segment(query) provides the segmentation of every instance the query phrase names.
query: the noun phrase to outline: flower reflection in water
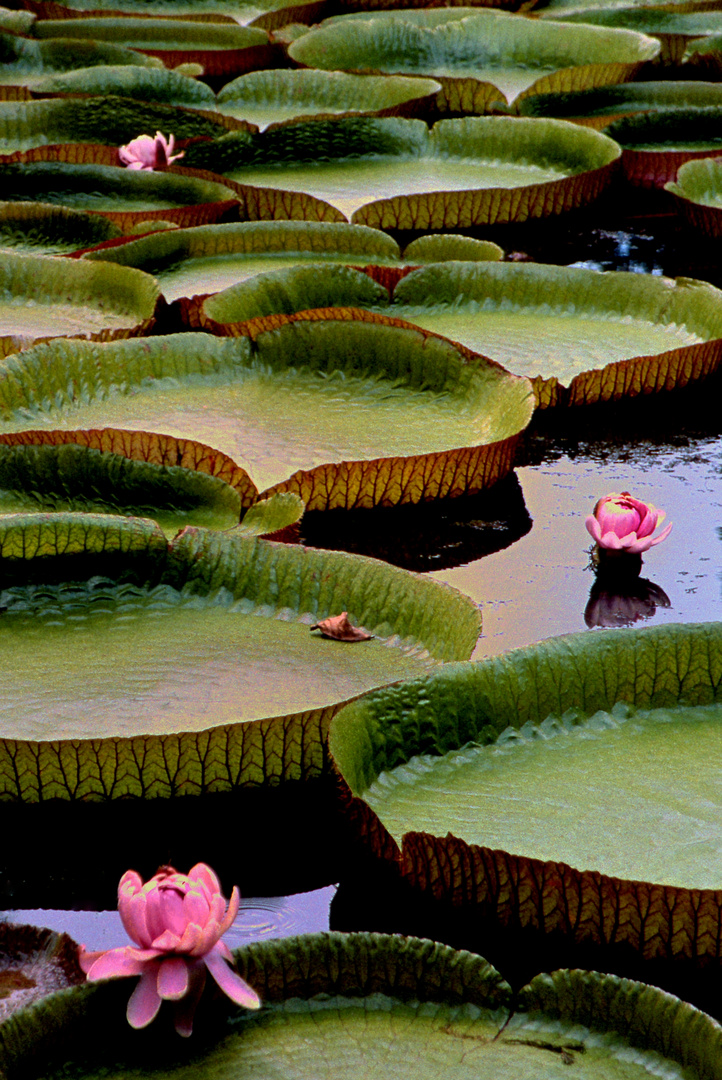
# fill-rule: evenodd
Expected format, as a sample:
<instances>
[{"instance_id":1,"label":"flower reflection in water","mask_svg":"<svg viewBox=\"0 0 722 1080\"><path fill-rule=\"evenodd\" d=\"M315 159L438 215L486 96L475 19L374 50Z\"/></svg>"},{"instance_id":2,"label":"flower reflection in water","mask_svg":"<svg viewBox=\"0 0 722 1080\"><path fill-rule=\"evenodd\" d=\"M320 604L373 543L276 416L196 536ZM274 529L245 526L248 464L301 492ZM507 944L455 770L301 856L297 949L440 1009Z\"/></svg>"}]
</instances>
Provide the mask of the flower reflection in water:
<instances>
[{"instance_id":1,"label":"flower reflection in water","mask_svg":"<svg viewBox=\"0 0 722 1080\"><path fill-rule=\"evenodd\" d=\"M646 579L639 578L617 582L604 578L595 582L591 589L584 614L585 625L590 629L629 626L639 621L653 617L658 607L669 608L671 604L670 599L661 587Z\"/></svg>"}]
</instances>

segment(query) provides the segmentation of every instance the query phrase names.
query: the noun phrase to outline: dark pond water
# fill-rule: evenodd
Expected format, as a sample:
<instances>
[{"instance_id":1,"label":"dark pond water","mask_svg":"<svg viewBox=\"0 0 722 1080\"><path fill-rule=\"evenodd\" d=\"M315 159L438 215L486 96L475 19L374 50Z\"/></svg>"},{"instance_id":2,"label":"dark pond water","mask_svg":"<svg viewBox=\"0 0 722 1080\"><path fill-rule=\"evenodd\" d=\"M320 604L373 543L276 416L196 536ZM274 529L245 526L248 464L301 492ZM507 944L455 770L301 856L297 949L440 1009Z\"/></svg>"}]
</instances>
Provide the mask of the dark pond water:
<instances>
[{"instance_id":1,"label":"dark pond water","mask_svg":"<svg viewBox=\"0 0 722 1080\"><path fill-rule=\"evenodd\" d=\"M600 626L722 619L722 419L719 384L667 400L606 407L572 419L542 418L520 448L517 472L487 497L421 509L307 516L302 535L307 543L373 554L445 581L471 596L482 607L484 628L474 656L480 658L566 632L603 632ZM157 861L172 861L182 869L202 857L216 866L228 888L235 880L244 893L288 893L277 898L247 898L228 940L233 946L260 937L327 928L334 886L343 876L343 828L334 817L332 798L322 792L307 820L300 813L307 795L298 792L286 800L275 821L264 830L265 813L254 804L198 800L190 810L168 816ZM40 818L0 808L2 835L17 838L21 829L33 839L4 849L0 904L9 918L64 930L93 948L124 942L116 913L59 908L110 908L116 882L128 865L135 837L143 832L142 819L128 811L127 851L96 811L92 830L82 815L57 824L61 851ZM634 207L623 215L613 195L592 215L573 218L569 223L479 233L542 261L701 277L722 284L712 244L692 234L671 214L635 216ZM674 526L669 539L645 555L641 580L626 596L595 595L584 519L600 496L622 489L663 509ZM153 873L154 864L136 865L145 874ZM280 832L291 832L285 847L279 841Z\"/></svg>"}]
</instances>

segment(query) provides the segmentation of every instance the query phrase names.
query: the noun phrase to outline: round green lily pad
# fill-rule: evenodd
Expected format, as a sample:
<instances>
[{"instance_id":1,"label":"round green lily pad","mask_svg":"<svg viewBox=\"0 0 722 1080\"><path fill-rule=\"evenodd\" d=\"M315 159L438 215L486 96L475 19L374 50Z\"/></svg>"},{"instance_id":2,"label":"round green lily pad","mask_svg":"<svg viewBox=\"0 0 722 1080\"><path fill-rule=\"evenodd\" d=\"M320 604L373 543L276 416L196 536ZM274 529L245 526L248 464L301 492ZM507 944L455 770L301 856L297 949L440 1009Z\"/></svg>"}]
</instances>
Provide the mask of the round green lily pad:
<instances>
[{"instance_id":1,"label":"round green lily pad","mask_svg":"<svg viewBox=\"0 0 722 1080\"><path fill-rule=\"evenodd\" d=\"M331 730L330 746L335 762L355 795L381 819L407 880L475 913L493 911L494 917L587 946L607 942L631 954L671 963L719 964L714 939L722 893L722 866L715 804L719 786L718 745L722 739L722 625L702 623L558 638L484 662L454 666L426 680L376 692L341 712ZM465 873L453 870L462 860Z\"/></svg>"},{"instance_id":2,"label":"round green lily pad","mask_svg":"<svg viewBox=\"0 0 722 1080\"><path fill-rule=\"evenodd\" d=\"M243 535L187 528L170 544L152 521L91 514L0 515L3 662L0 671L6 705L0 720L0 799L35 802L55 798L78 800L194 794L317 776L327 770L324 742L328 721L340 704L364 690L470 654L481 626L477 606L454 590L372 559L272 543ZM345 611L353 625L365 627L374 637L354 646L312 633L312 624Z\"/></svg>"},{"instance_id":3,"label":"round green lily pad","mask_svg":"<svg viewBox=\"0 0 722 1080\"><path fill-rule=\"evenodd\" d=\"M0 282L2 287L0 307L0 351L5 355L30 346L35 340L64 335L88 337L104 340L140 334L150 326L160 294L151 276L127 267L120 272L113 268L57 258L6 252L0 264Z\"/></svg>"},{"instance_id":4,"label":"round green lily pad","mask_svg":"<svg viewBox=\"0 0 722 1080\"><path fill-rule=\"evenodd\" d=\"M234 957L243 978L259 992L263 1003L259 1011L231 1009L224 1000L201 1001L192 1040L183 1043L158 1020L144 1032L129 1031L123 1013L132 980L120 979L71 990L18 1015L0 1029L0 1061L10 1079L31 1068L51 1080L70 1075L81 1080L133 1080L149 1073L173 1080L232 1075L242 1080L261 1075L319 1080L347 1080L408 1075L409 1067L423 1080L494 1080L508 1076L541 1080L561 1080L572 1066L580 1080L606 1080L613 1076L633 1080L661 1074L673 1080L719 1080L720 1028L710 1017L652 986L587 971L563 971L538 976L516 995L484 958L430 941L379 934L317 934L253 944L236 951Z\"/></svg>"},{"instance_id":5,"label":"round green lily pad","mask_svg":"<svg viewBox=\"0 0 722 1080\"><path fill-rule=\"evenodd\" d=\"M439 121L430 132L423 121L397 118L352 118L294 124L253 135L230 135L221 140L188 148L187 164L206 168L244 183L308 192L331 203L356 223L382 228L417 229L445 229L549 215L592 200L610 178L610 168L621 152L615 143L598 133L560 121L497 117L481 117Z\"/></svg>"},{"instance_id":6,"label":"round green lily pad","mask_svg":"<svg viewBox=\"0 0 722 1080\"><path fill-rule=\"evenodd\" d=\"M28 427L70 428L110 426L161 432L211 445L244 467L261 490L294 490L311 509L391 505L473 493L492 485L512 468L515 443L532 415L533 399L529 382L482 358L472 358L448 342L375 316L345 309L310 321L293 317L258 326L253 337L221 339L207 335L181 334L106 348L85 343L55 343L14 358L0 382L0 408L5 432Z\"/></svg>"},{"instance_id":7,"label":"round green lily pad","mask_svg":"<svg viewBox=\"0 0 722 1080\"><path fill-rule=\"evenodd\" d=\"M91 246L121 236L121 230L105 217L47 203L37 202L30 203L2 202L0 206L0 247L30 254L56 255L67 254L79 248Z\"/></svg>"},{"instance_id":8,"label":"round green lily pad","mask_svg":"<svg viewBox=\"0 0 722 1080\"><path fill-rule=\"evenodd\" d=\"M362 76L336 71L302 70L273 70L252 72L228 83L218 94L218 105L222 111L263 128L271 124L316 114L347 114L360 112L379 115L407 115L430 99L432 103L441 85L432 79L397 76Z\"/></svg>"},{"instance_id":9,"label":"round green lily pad","mask_svg":"<svg viewBox=\"0 0 722 1080\"><path fill-rule=\"evenodd\" d=\"M722 104L696 107L659 109L651 113L625 117L612 123L604 130L618 141L623 148L622 163L626 178L637 187L660 188L670 181L674 181L681 166L687 162L722 152Z\"/></svg>"},{"instance_id":10,"label":"round green lily pad","mask_svg":"<svg viewBox=\"0 0 722 1080\"><path fill-rule=\"evenodd\" d=\"M264 271L301 264L319 263L396 264L399 259L399 248L394 240L378 231L343 223L295 221L263 221L204 226L170 232L87 253L84 258L136 267L155 276L164 295L169 301L202 293L216 292Z\"/></svg>"},{"instance_id":11,"label":"round green lily pad","mask_svg":"<svg viewBox=\"0 0 722 1080\"><path fill-rule=\"evenodd\" d=\"M98 96L111 95L126 97L145 102L158 102L204 109L215 109L215 96L210 88L203 82L164 68L151 68L135 67L127 65L98 65L43 77L33 84L33 94L41 96L47 94L82 94Z\"/></svg>"},{"instance_id":12,"label":"round green lily pad","mask_svg":"<svg viewBox=\"0 0 722 1080\"><path fill-rule=\"evenodd\" d=\"M414 11L362 12L330 18L293 41L287 52L299 64L310 67L380 71L450 77L471 77L497 86L510 102L523 92L545 89L576 89L630 79L641 62L653 59L661 50L658 41L632 31L533 20L495 12L463 7Z\"/></svg>"},{"instance_id":13,"label":"round green lily pad","mask_svg":"<svg viewBox=\"0 0 722 1080\"><path fill-rule=\"evenodd\" d=\"M644 81L619 84L579 91L566 92L552 92L527 96L519 101L517 109L520 115L569 119L601 129L606 127L613 121L629 115L665 109L716 106L722 105L722 86L714 82L669 80L665 81Z\"/></svg>"},{"instance_id":14,"label":"round green lily pad","mask_svg":"<svg viewBox=\"0 0 722 1080\"><path fill-rule=\"evenodd\" d=\"M166 171L132 170L115 166L65 163L58 161L37 161L20 164L0 164L0 182L6 200L22 202L38 201L102 214L121 227L156 217L187 224L195 219L201 221L207 212L214 214L218 205L233 206L236 192L222 184Z\"/></svg>"},{"instance_id":15,"label":"round green lily pad","mask_svg":"<svg viewBox=\"0 0 722 1080\"><path fill-rule=\"evenodd\" d=\"M38 81L57 73L67 72L79 67L90 67L96 65L129 65L147 68L162 66L161 61L124 47L105 43L67 38L45 41L38 41L2 30L0 34L0 83L18 86L32 86Z\"/></svg>"}]
</instances>

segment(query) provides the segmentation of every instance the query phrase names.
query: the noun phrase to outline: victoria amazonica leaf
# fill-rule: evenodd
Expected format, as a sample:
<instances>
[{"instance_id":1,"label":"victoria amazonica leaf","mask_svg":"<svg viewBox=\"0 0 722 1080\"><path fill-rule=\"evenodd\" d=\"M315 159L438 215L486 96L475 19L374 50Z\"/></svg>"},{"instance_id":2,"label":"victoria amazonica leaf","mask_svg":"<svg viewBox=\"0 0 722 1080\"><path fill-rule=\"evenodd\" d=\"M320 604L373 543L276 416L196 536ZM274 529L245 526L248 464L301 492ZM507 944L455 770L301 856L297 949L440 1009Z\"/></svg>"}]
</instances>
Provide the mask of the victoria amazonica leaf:
<instances>
[{"instance_id":1,"label":"victoria amazonica leaf","mask_svg":"<svg viewBox=\"0 0 722 1080\"><path fill-rule=\"evenodd\" d=\"M713 82L672 80L635 82L566 93L559 92L525 96L517 105L520 115L572 119L602 127L622 116L671 108L707 107L722 104L722 85Z\"/></svg>"},{"instance_id":2,"label":"victoria amazonica leaf","mask_svg":"<svg viewBox=\"0 0 722 1080\"><path fill-rule=\"evenodd\" d=\"M161 61L125 47L94 41L84 41L65 38L46 41L39 41L0 31L0 83L29 86L55 73L67 72L75 68L99 65L129 65L147 68L159 68Z\"/></svg>"},{"instance_id":3,"label":"victoria amazonica leaf","mask_svg":"<svg viewBox=\"0 0 722 1080\"><path fill-rule=\"evenodd\" d=\"M88 514L0 515L3 608L0 629L4 657L0 670L4 704L0 721L0 798L7 800L88 799L196 794L319 774L327 768L323 742L329 718L340 703L365 689L425 670L441 661L471 654L481 624L477 606L454 590L370 559L187 527L169 547L158 526L147 520ZM311 624L341 610L375 636L356 649L311 633Z\"/></svg>"},{"instance_id":4,"label":"victoria amazonica leaf","mask_svg":"<svg viewBox=\"0 0 722 1080\"><path fill-rule=\"evenodd\" d=\"M300 123L245 137L233 135L188 149L186 163L218 172L242 183L308 192L330 203L356 222L382 228L442 228L517 219L555 212L593 197L603 186L610 165L620 155L616 144L600 134L558 121L495 117L439 121L430 132L422 120L354 118Z\"/></svg>"},{"instance_id":5,"label":"victoria amazonica leaf","mask_svg":"<svg viewBox=\"0 0 722 1080\"><path fill-rule=\"evenodd\" d=\"M218 339L205 335L180 334L107 349L81 343L49 345L8 361L0 386L4 430L32 427L68 428L109 426L162 432L214 446L245 468L260 489L290 485L312 509L415 502L487 487L512 467L515 440L529 421L533 405L530 384L483 358L472 362L450 343L404 328L342 312L339 318L292 322L259 333L256 338Z\"/></svg>"},{"instance_id":6,"label":"victoria amazonica leaf","mask_svg":"<svg viewBox=\"0 0 722 1080\"><path fill-rule=\"evenodd\" d=\"M345 709L331 735L332 756L354 792L373 808L398 844L404 836L405 865L412 878L422 868L416 857L426 848L425 880L437 880L432 865L439 858L455 862L463 849L473 852L466 872L476 879L479 903L496 892L485 877L497 855L520 867L516 886L502 903L526 924L541 888L554 928L582 939L605 940L615 919L614 941L650 956L704 956L714 949L709 936L722 885L719 821L714 811L719 797L719 749L722 738L722 628L713 622L559 638L488 661L450 668L428 681L387 689ZM542 863L565 864L552 887ZM576 916L566 904L576 888L581 905ZM634 924L644 910L645 934L640 939ZM438 886L449 897L453 874ZM526 877L538 880L526 900ZM703 906L696 890L712 890ZM620 889L628 896L620 919ZM505 870L496 885L504 893ZM674 909L674 931L669 921L670 903Z\"/></svg>"},{"instance_id":7,"label":"victoria amazonica leaf","mask_svg":"<svg viewBox=\"0 0 722 1080\"><path fill-rule=\"evenodd\" d=\"M121 230L102 215L92 214L46 203L27 203L1 202L0 207L0 249L7 249L32 254L54 255L67 254L80 248L94 245L121 236Z\"/></svg>"},{"instance_id":8,"label":"victoria amazonica leaf","mask_svg":"<svg viewBox=\"0 0 722 1080\"><path fill-rule=\"evenodd\" d=\"M221 111L264 128L271 124L316 114L352 113L357 112L391 114L426 98L433 100L441 85L431 79L394 76L363 76L334 71L300 70L275 70L251 72L227 84L218 94L218 105Z\"/></svg>"},{"instance_id":9,"label":"victoria amazonica leaf","mask_svg":"<svg viewBox=\"0 0 722 1080\"><path fill-rule=\"evenodd\" d=\"M314 1080L360 1080L408 1075L409 1067L420 1080L496 1080L505 1075L527 1080L562 1080L572 1065L580 1080L641 1080L655 1074L674 1080L719 1080L720 1028L709 1016L652 986L587 971L560 971L535 977L515 1001L509 986L483 957L415 937L331 933L255 943L239 950L233 955L243 978L258 991L263 1003L260 1011L230 1009L215 1000L216 1038L181 1046L159 1024L140 1035L123 1028L128 979L75 988L13 1018L0 1031L0 1059L7 1075L14 1080L32 1063L50 1080L69 1075L82 1080L137 1080L147 1073L147 1059L164 1061L153 1073L163 1080L232 1076L245 1080L262 1075ZM210 1008L203 1001L197 1018L201 1026Z\"/></svg>"},{"instance_id":10,"label":"victoria amazonica leaf","mask_svg":"<svg viewBox=\"0 0 722 1080\"><path fill-rule=\"evenodd\" d=\"M175 105L182 105L203 109L215 109L215 96L210 88L203 82L163 68L135 68L129 65L100 65L43 77L34 84L33 92L40 95L61 93L66 94L115 95L145 101L155 101Z\"/></svg>"},{"instance_id":11,"label":"victoria amazonica leaf","mask_svg":"<svg viewBox=\"0 0 722 1080\"><path fill-rule=\"evenodd\" d=\"M214 21L214 17L221 16L245 25L262 15L281 7L281 0L153 0L152 11L153 15L179 18L193 18ZM145 16L149 14L149 6L146 0L74 0L66 3L66 0L55 0L56 6L66 7L71 17L77 12L109 13L114 15L121 12L130 16Z\"/></svg>"},{"instance_id":12,"label":"victoria amazonica leaf","mask_svg":"<svg viewBox=\"0 0 722 1080\"><path fill-rule=\"evenodd\" d=\"M67 99L63 98L23 102L0 102L0 148L4 154L57 143L92 143L115 146L127 143L145 131L161 130L165 133L172 132L177 140L205 136L215 137L225 132L221 119L217 121L205 113L161 103L138 102L118 95Z\"/></svg>"},{"instance_id":13,"label":"victoria amazonica leaf","mask_svg":"<svg viewBox=\"0 0 722 1080\"><path fill-rule=\"evenodd\" d=\"M497 86L510 101L543 79L546 89L577 89L630 78L639 64L659 54L660 42L632 31L540 21L470 8L457 8L450 13L444 10L361 13L330 18L293 41L288 50L292 59L305 66L340 70L369 70L455 78L471 77Z\"/></svg>"},{"instance_id":14,"label":"victoria amazonica leaf","mask_svg":"<svg viewBox=\"0 0 722 1080\"><path fill-rule=\"evenodd\" d=\"M153 316L159 295L156 283L150 275L128 268L119 273L111 267L55 258L6 252L0 262L0 280L2 287L0 306L0 340L4 354L29 346L36 339L61 335L84 336L94 335L106 339L142 332Z\"/></svg>"},{"instance_id":15,"label":"victoria amazonica leaf","mask_svg":"<svg viewBox=\"0 0 722 1080\"><path fill-rule=\"evenodd\" d=\"M87 254L85 258L136 267L154 275L165 297L170 301L185 296L219 291L259 273L288 266L324 263L398 264L400 252L395 240L376 230L342 223L294 221L261 221L195 227L142 238L117 247L107 248Z\"/></svg>"}]
</instances>

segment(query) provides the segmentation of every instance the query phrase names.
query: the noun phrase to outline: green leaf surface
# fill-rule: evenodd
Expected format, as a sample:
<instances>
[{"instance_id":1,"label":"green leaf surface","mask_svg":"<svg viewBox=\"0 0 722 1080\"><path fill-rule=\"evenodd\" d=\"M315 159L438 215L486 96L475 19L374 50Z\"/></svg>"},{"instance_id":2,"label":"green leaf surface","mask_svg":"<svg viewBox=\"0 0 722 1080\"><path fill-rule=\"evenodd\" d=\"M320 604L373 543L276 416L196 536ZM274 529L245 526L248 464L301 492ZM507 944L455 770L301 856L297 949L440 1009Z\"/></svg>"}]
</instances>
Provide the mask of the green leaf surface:
<instances>
[{"instance_id":1,"label":"green leaf surface","mask_svg":"<svg viewBox=\"0 0 722 1080\"><path fill-rule=\"evenodd\" d=\"M376 230L341 223L296 221L264 221L198 227L149 236L123 245L88 253L85 258L136 267L156 276L163 294L169 301L193 294L219 291L262 272L300 264L319 263L398 263L400 249L394 240Z\"/></svg>"},{"instance_id":2,"label":"green leaf surface","mask_svg":"<svg viewBox=\"0 0 722 1080\"><path fill-rule=\"evenodd\" d=\"M44 100L25 102L0 102L0 148L5 154L38 146L57 143L98 143L120 146L143 134L161 130L166 134L174 134L177 140L202 136L217 136L223 129L222 123L202 113L165 104L140 102L119 96L109 95L101 97Z\"/></svg>"},{"instance_id":3,"label":"green leaf surface","mask_svg":"<svg viewBox=\"0 0 722 1080\"><path fill-rule=\"evenodd\" d=\"M161 61L127 48L106 43L65 38L46 41L38 41L2 30L0 34L0 83L31 86L38 80L56 73L67 72L78 67L89 67L97 65L130 65L145 68L159 68Z\"/></svg>"},{"instance_id":4,"label":"green leaf surface","mask_svg":"<svg viewBox=\"0 0 722 1080\"><path fill-rule=\"evenodd\" d=\"M216 1001L216 1030L208 1028L209 1004L202 1002L197 1022L204 1034L183 1045L157 1021L147 1032L130 1032L123 1026L127 979L66 991L15 1017L0 1030L0 1057L8 1080L37 1076L137 1080L153 1061L152 1075L165 1080L230 1075L243 1079L262 1075L358 1080L370 1075L387 1077L413 1074L425 1080L452 1076L461 1080L495 1080L502 1076L557 1080L567 1075L570 1064L581 1080L642 1080L652 1074L676 1080L719 1080L720 1028L707 1015L651 986L585 971L541 975L521 991L521 1008L516 1007L510 988L483 958L426 940L374 934L321 934L253 944L236 951L234 958L243 977L259 991L264 1007L258 1012L240 1012Z\"/></svg>"},{"instance_id":5,"label":"green leaf surface","mask_svg":"<svg viewBox=\"0 0 722 1080\"><path fill-rule=\"evenodd\" d=\"M397 118L355 118L302 122L253 135L233 135L188 149L187 163L210 169L243 183L308 192L330 203L358 223L384 227L441 229L490 221L489 205L504 203L493 211L497 220L520 220L530 212L523 199L536 199L540 206L533 213L553 213L555 200L574 199L585 174L606 169L620 154L615 143L598 134L563 122L500 117L440 120L430 132L422 121ZM547 190L551 182L559 184L559 193ZM416 206L420 202L427 216L421 219Z\"/></svg>"},{"instance_id":6,"label":"green leaf surface","mask_svg":"<svg viewBox=\"0 0 722 1080\"><path fill-rule=\"evenodd\" d=\"M72 37L78 39L121 44L129 48L171 50L200 49L209 51L223 49L243 49L266 44L269 36L263 30L226 23L202 22L161 18L105 17L100 16L79 19L41 20L34 25L34 35L41 40Z\"/></svg>"},{"instance_id":7,"label":"green leaf surface","mask_svg":"<svg viewBox=\"0 0 722 1080\"><path fill-rule=\"evenodd\" d=\"M713 82L669 80L634 82L565 93L561 92L526 96L517 104L520 115L568 119L620 118L625 115L671 108L707 107L722 104L722 85Z\"/></svg>"},{"instance_id":8,"label":"green leaf surface","mask_svg":"<svg viewBox=\"0 0 722 1080\"><path fill-rule=\"evenodd\" d=\"M253 338L223 339L187 334L120 343L109 348L81 342L56 342L9 359L0 382L0 402L6 431L31 426L66 428L109 426L163 432L214 446L245 467L259 487L296 491L312 509L422 501L487 487L509 471L514 441L530 419L533 404L529 384L483 358L471 361L453 345L414 330L341 309L338 317L282 322L274 329L260 327Z\"/></svg>"},{"instance_id":9,"label":"green leaf surface","mask_svg":"<svg viewBox=\"0 0 722 1080\"><path fill-rule=\"evenodd\" d=\"M82 68L41 78L33 86L33 92L39 95L50 94L88 94L97 96L112 95L130 98L145 102L160 102L172 105L183 105L197 108L214 109L216 97L208 86L196 79L165 69L134 67L127 65L98 65L90 68Z\"/></svg>"},{"instance_id":10,"label":"green leaf surface","mask_svg":"<svg viewBox=\"0 0 722 1080\"><path fill-rule=\"evenodd\" d=\"M479 611L468 599L446 587L371 559L186 528L169 547L157 525L149 521L88 514L0 515L3 662L6 709L0 723L0 800L148 798L201 793L317 776L327 768L323 742L329 719L340 703L368 688L425 670L443 660L470 654L479 631ZM343 610L376 636L356 648L308 632L314 622ZM56 673L48 686L47 671Z\"/></svg>"},{"instance_id":11,"label":"green leaf surface","mask_svg":"<svg viewBox=\"0 0 722 1080\"><path fill-rule=\"evenodd\" d=\"M223 112L255 124L262 128L271 124L316 114L344 114L360 112L390 115L426 98L434 99L441 85L430 79L395 76L361 76L335 71L300 70L275 70L251 72L225 85L218 95L218 104Z\"/></svg>"},{"instance_id":12,"label":"green leaf surface","mask_svg":"<svg viewBox=\"0 0 722 1080\"><path fill-rule=\"evenodd\" d=\"M647 957L712 957L722 882L715 804L717 744L722 737L722 627L716 623L561 637L481 663L451 666L432 678L382 690L346 708L332 727L329 749L352 791L373 807L394 838L403 841L402 864L408 879L450 900L458 887L470 896L469 880L475 880L472 907L498 906L499 918L588 941L627 946ZM466 860L466 876L458 874L460 860Z\"/></svg>"},{"instance_id":13,"label":"green leaf surface","mask_svg":"<svg viewBox=\"0 0 722 1080\"><path fill-rule=\"evenodd\" d=\"M444 234L429 234L419 237L406 246L403 252L403 260L408 263L416 263L441 262L454 260L463 261L498 261L503 257L504 251L495 243L461 235L448 233Z\"/></svg>"},{"instance_id":14,"label":"green leaf surface","mask_svg":"<svg viewBox=\"0 0 722 1080\"><path fill-rule=\"evenodd\" d=\"M537 380L536 391L540 404L584 404L668 387L676 376L682 385L695 376L704 377L719 350L713 345L722 335L722 293L702 282L620 272L601 273L585 269L556 267L540 264L481 263L451 263L414 270L395 285L392 310L400 317L484 353L514 372Z\"/></svg>"},{"instance_id":15,"label":"green leaf surface","mask_svg":"<svg viewBox=\"0 0 722 1080\"><path fill-rule=\"evenodd\" d=\"M666 150L671 151L708 149L710 153L722 145L722 105L711 105L689 106L685 108L661 108L651 112L621 118L610 125L604 130L626 150Z\"/></svg>"},{"instance_id":16,"label":"green leaf surface","mask_svg":"<svg viewBox=\"0 0 722 1080\"><path fill-rule=\"evenodd\" d=\"M62 335L93 336L106 339L140 332L150 323L160 294L153 277L127 267L120 273L107 265L7 252L0 263L0 352L9 353L30 345L37 339Z\"/></svg>"},{"instance_id":17,"label":"green leaf surface","mask_svg":"<svg viewBox=\"0 0 722 1080\"><path fill-rule=\"evenodd\" d=\"M2 202L0 206L0 246L23 253L50 255L67 254L79 248L91 246L115 238L121 234L121 230L105 217L41 202L32 203Z\"/></svg>"},{"instance_id":18,"label":"green leaf surface","mask_svg":"<svg viewBox=\"0 0 722 1080\"><path fill-rule=\"evenodd\" d=\"M298 523L303 515L305 509L305 505L298 495L292 492L282 492L265 499L260 500L248 509L241 523L236 529L236 533L251 536L267 536L278 532Z\"/></svg>"},{"instance_id":19,"label":"green leaf surface","mask_svg":"<svg viewBox=\"0 0 722 1080\"><path fill-rule=\"evenodd\" d=\"M459 7L452 14L422 11L382 12L339 16L326 20L292 42L288 51L292 59L305 66L329 69L368 70L436 76L470 76L497 86L510 101L541 79L575 67L599 66L596 82L619 82L625 63L631 76L635 65L654 58L660 50L659 42L631 31L549 22L542 23L512 15Z\"/></svg>"},{"instance_id":20,"label":"green leaf surface","mask_svg":"<svg viewBox=\"0 0 722 1080\"><path fill-rule=\"evenodd\" d=\"M152 15L204 21L221 21L218 17L245 25L280 6L280 0L152 0ZM116 14L120 12L130 16L146 16L150 13L148 0L70 0L53 0L49 6L41 0L38 7L45 15L47 8L66 9L68 17L75 17L76 13L85 12ZM56 19L59 14L52 13Z\"/></svg>"}]
</instances>

